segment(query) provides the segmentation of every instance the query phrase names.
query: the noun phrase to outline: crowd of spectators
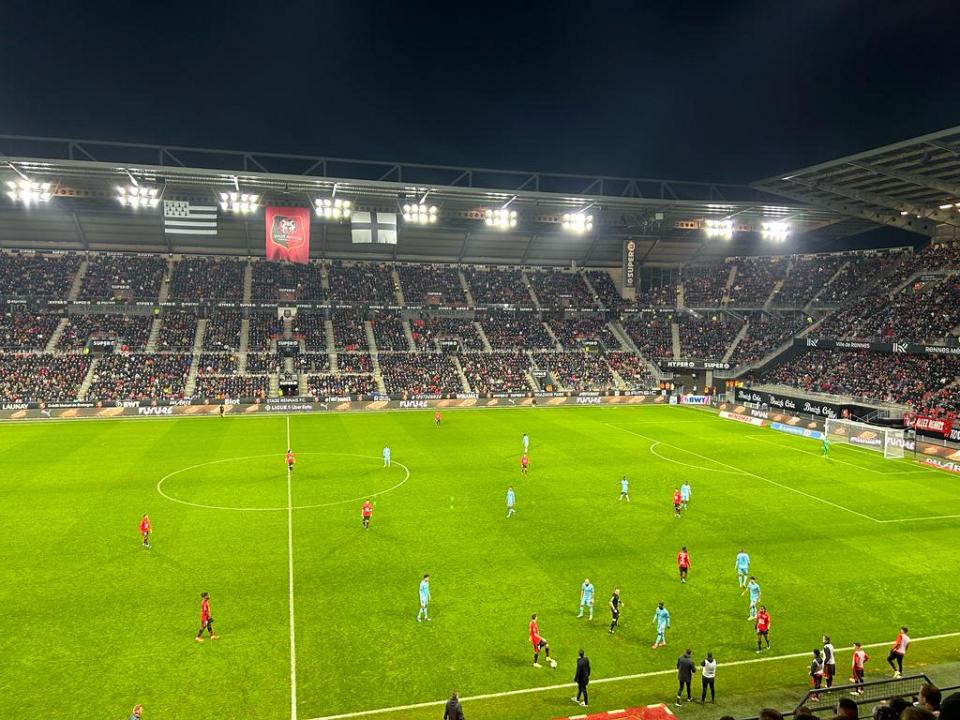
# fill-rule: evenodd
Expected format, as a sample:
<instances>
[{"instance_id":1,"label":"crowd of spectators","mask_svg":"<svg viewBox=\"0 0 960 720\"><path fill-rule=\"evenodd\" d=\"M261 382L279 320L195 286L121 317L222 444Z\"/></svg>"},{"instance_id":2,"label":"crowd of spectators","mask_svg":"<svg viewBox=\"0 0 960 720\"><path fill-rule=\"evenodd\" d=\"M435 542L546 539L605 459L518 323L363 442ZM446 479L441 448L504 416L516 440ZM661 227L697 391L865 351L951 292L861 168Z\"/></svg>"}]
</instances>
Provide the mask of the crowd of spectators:
<instances>
[{"instance_id":1,"label":"crowd of spectators","mask_svg":"<svg viewBox=\"0 0 960 720\"><path fill-rule=\"evenodd\" d=\"M347 264L335 260L327 269L330 298L335 302L372 304L387 306L398 304L396 285L389 266L371 263Z\"/></svg>"},{"instance_id":2,"label":"crowd of spectators","mask_svg":"<svg viewBox=\"0 0 960 720\"><path fill-rule=\"evenodd\" d=\"M467 304L465 292L461 283L458 269L448 266L418 265L399 265L397 270L404 299L407 304L459 306L464 308Z\"/></svg>"},{"instance_id":3,"label":"crowd of spectators","mask_svg":"<svg viewBox=\"0 0 960 720\"><path fill-rule=\"evenodd\" d=\"M747 329L729 360L736 365L750 364L759 360L788 341L805 327L807 323L806 316L801 313L786 313L778 315L769 315L758 311L750 317Z\"/></svg>"},{"instance_id":4,"label":"crowd of spectators","mask_svg":"<svg viewBox=\"0 0 960 720\"><path fill-rule=\"evenodd\" d=\"M395 313L379 313L370 321L377 347L381 351L404 351L409 349L409 345L400 316Z\"/></svg>"},{"instance_id":5,"label":"crowd of spectators","mask_svg":"<svg viewBox=\"0 0 960 720\"><path fill-rule=\"evenodd\" d=\"M594 290L601 305L609 310L616 312L628 305L627 301L623 298L617 286L614 282L609 272L602 270L590 270L585 272L586 276Z\"/></svg>"},{"instance_id":6,"label":"crowd of spectators","mask_svg":"<svg viewBox=\"0 0 960 720\"><path fill-rule=\"evenodd\" d=\"M608 365L621 377L628 388L635 389L652 388L656 386L656 381L649 369L640 356L633 353L619 351L607 353L606 358Z\"/></svg>"},{"instance_id":7,"label":"crowd of spectators","mask_svg":"<svg viewBox=\"0 0 960 720\"><path fill-rule=\"evenodd\" d=\"M622 326L636 346L640 353L646 358L653 360L673 357L672 340L672 315L652 312L642 312L625 317Z\"/></svg>"},{"instance_id":8,"label":"crowd of spectators","mask_svg":"<svg viewBox=\"0 0 960 720\"><path fill-rule=\"evenodd\" d=\"M326 350L327 346L325 315L300 311L293 320L293 328L292 333L294 337L301 338L305 340L307 350Z\"/></svg>"},{"instance_id":9,"label":"crowd of spectators","mask_svg":"<svg viewBox=\"0 0 960 720\"><path fill-rule=\"evenodd\" d=\"M374 377L369 375L347 375L320 374L308 376L308 391L311 396L320 397L341 397L363 395L370 395L377 392L378 388Z\"/></svg>"},{"instance_id":10,"label":"crowd of spectators","mask_svg":"<svg viewBox=\"0 0 960 720\"><path fill-rule=\"evenodd\" d=\"M487 354L481 353L465 353L459 357L463 372L471 388L478 393L511 392L526 392L531 389L526 377L531 365L529 356L520 350L511 352Z\"/></svg>"},{"instance_id":11,"label":"crowd of spectators","mask_svg":"<svg viewBox=\"0 0 960 720\"><path fill-rule=\"evenodd\" d=\"M548 270L529 270L526 274L539 302L540 306L547 309L560 308L594 308L595 304L593 297L580 273L556 269Z\"/></svg>"},{"instance_id":12,"label":"crowd of spectators","mask_svg":"<svg viewBox=\"0 0 960 720\"><path fill-rule=\"evenodd\" d=\"M774 304L783 307L803 308L836 273L846 260L843 255L831 254L833 255L796 256L791 261L786 279L774 299Z\"/></svg>"},{"instance_id":13,"label":"crowd of spectators","mask_svg":"<svg viewBox=\"0 0 960 720\"><path fill-rule=\"evenodd\" d=\"M250 313L248 320L248 349L252 351L268 350L273 339L282 335L283 331L283 321L274 313Z\"/></svg>"},{"instance_id":14,"label":"crowd of spectators","mask_svg":"<svg viewBox=\"0 0 960 720\"><path fill-rule=\"evenodd\" d=\"M345 311L339 311L332 319L334 343L337 350L350 352L367 348L368 344L363 314L357 313L352 313Z\"/></svg>"},{"instance_id":15,"label":"crowd of spectators","mask_svg":"<svg viewBox=\"0 0 960 720\"><path fill-rule=\"evenodd\" d=\"M295 367L299 373L318 374L330 373L331 369L330 356L326 353L314 352L299 354L294 360Z\"/></svg>"},{"instance_id":16,"label":"crowd of spectators","mask_svg":"<svg viewBox=\"0 0 960 720\"><path fill-rule=\"evenodd\" d=\"M566 390L587 391L604 389L613 386L613 377L609 367L601 354L593 352L561 352L549 353L541 352L534 355L536 365L550 374L557 385Z\"/></svg>"},{"instance_id":17,"label":"crowd of spectators","mask_svg":"<svg viewBox=\"0 0 960 720\"><path fill-rule=\"evenodd\" d=\"M414 342L418 349L440 350L444 341L457 343L459 348L463 350L480 350L483 346L482 341L473 320L468 318L431 317L433 318L414 319L410 321L411 332Z\"/></svg>"},{"instance_id":18,"label":"crowd of spectators","mask_svg":"<svg viewBox=\"0 0 960 720\"><path fill-rule=\"evenodd\" d=\"M65 402L75 400L89 368L90 360L88 356L76 354L63 355L41 354L22 355L16 354L2 354L0 358L0 398L5 402Z\"/></svg>"},{"instance_id":19,"label":"crowd of spectators","mask_svg":"<svg viewBox=\"0 0 960 720\"><path fill-rule=\"evenodd\" d=\"M203 348L208 350L225 351L239 351L242 326L242 313L237 310L218 308L212 312L206 324L203 341Z\"/></svg>"},{"instance_id":20,"label":"crowd of spectators","mask_svg":"<svg viewBox=\"0 0 960 720\"><path fill-rule=\"evenodd\" d=\"M636 300L636 305L640 307L675 307L677 303L677 292L679 283L678 279L674 281L648 286L637 291ZM689 304L689 300L685 299L685 303Z\"/></svg>"},{"instance_id":21,"label":"crowd of spectators","mask_svg":"<svg viewBox=\"0 0 960 720\"><path fill-rule=\"evenodd\" d=\"M740 259L737 263L737 270L732 287L729 292L730 303L735 306L762 306L770 296L777 282L784 278L788 264L788 259L784 257L770 258L766 257Z\"/></svg>"},{"instance_id":22,"label":"crowd of spectators","mask_svg":"<svg viewBox=\"0 0 960 720\"><path fill-rule=\"evenodd\" d=\"M878 253L864 253L842 256L845 263L831 283L823 287L814 297L814 305L819 306L844 306L879 282L886 272L900 262L900 254Z\"/></svg>"},{"instance_id":23,"label":"crowd of spectators","mask_svg":"<svg viewBox=\"0 0 960 720\"><path fill-rule=\"evenodd\" d=\"M542 321L531 313L520 313L516 314L490 312L478 315L483 331L493 349L511 350L515 348L525 348L530 349L545 348L554 349L555 345Z\"/></svg>"},{"instance_id":24,"label":"crowd of spectators","mask_svg":"<svg viewBox=\"0 0 960 720\"><path fill-rule=\"evenodd\" d=\"M682 269L682 277L684 293L684 304L688 307L719 307L722 303L725 288L732 265L722 263L720 264L698 265L689 266Z\"/></svg>"},{"instance_id":25,"label":"crowd of spectators","mask_svg":"<svg viewBox=\"0 0 960 720\"><path fill-rule=\"evenodd\" d=\"M230 353L202 353L199 358L197 369L199 374L204 375L214 374L219 375L225 375L237 373L239 363L239 359L237 355Z\"/></svg>"},{"instance_id":26,"label":"crowd of spectators","mask_svg":"<svg viewBox=\"0 0 960 720\"><path fill-rule=\"evenodd\" d=\"M110 254L91 256L86 269L79 295L80 299L89 300L150 300L159 298L160 288L167 271L167 260L161 256L147 255Z\"/></svg>"},{"instance_id":27,"label":"crowd of spectators","mask_svg":"<svg viewBox=\"0 0 960 720\"><path fill-rule=\"evenodd\" d=\"M3 313L0 317L0 349L9 350L40 350L45 348L62 317L54 314L35 314L27 312L14 311Z\"/></svg>"},{"instance_id":28,"label":"crowd of spectators","mask_svg":"<svg viewBox=\"0 0 960 720\"><path fill-rule=\"evenodd\" d=\"M463 391L462 384L449 356L441 353L422 353L381 353L378 357L382 375L387 391L393 393L425 394L458 393Z\"/></svg>"},{"instance_id":29,"label":"crowd of spectators","mask_svg":"<svg viewBox=\"0 0 960 720\"><path fill-rule=\"evenodd\" d=\"M156 350L166 351L192 349L195 342L198 323L198 318L195 313L186 311L166 310L161 318L161 323L156 343Z\"/></svg>"},{"instance_id":30,"label":"crowd of spectators","mask_svg":"<svg viewBox=\"0 0 960 720\"><path fill-rule=\"evenodd\" d=\"M238 302L242 300L246 263L240 259L185 256L176 263L171 278L169 298L173 300L199 301L212 299Z\"/></svg>"},{"instance_id":31,"label":"crowd of spectators","mask_svg":"<svg viewBox=\"0 0 960 720\"><path fill-rule=\"evenodd\" d=\"M678 315L678 325L682 358L688 358L719 360L723 358L743 324L741 320L725 313L721 312L706 317L698 317L691 314Z\"/></svg>"},{"instance_id":32,"label":"crowd of spectators","mask_svg":"<svg viewBox=\"0 0 960 720\"><path fill-rule=\"evenodd\" d=\"M339 373L362 374L366 374L373 373L373 366L371 357L366 353L337 353L337 368Z\"/></svg>"},{"instance_id":33,"label":"crowd of spectators","mask_svg":"<svg viewBox=\"0 0 960 720\"><path fill-rule=\"evenodd\" d=\"M762 377L763 382L787 385L810 391L842 395L851 395L868 399L906 404L918 410L932 403L956 412L957 407L947 408L940 400L940 393L960 375L960 358L943 355L910 355L898 353L882 353L863 350L847 351L809 349L804 353L768 370ZM948 393L942 397L949 401L956 393Z\"/></svg>"},{"instance_id":34,"label":"crowd of spectators","mask_svg":"<svg viewBox=\"0 0 960 720\"><path fill-rule=\"evenodd\" d=\"M108 401L126 399L133 400L178 399L183 397L191 362L191 355L181 354L114 354L103 357L94 369L93 381L86 394L86 399Z\"/></svg>"},{"instance_id":35,"label":"crowd of spectators","mask_svg":"<svg viewBox=\"0 0 960 720\"><path fill-rule=\"evenodd\" d=\"M246 353L245 372L253 374L278 372L279 364L276 354L267 353ZM327 368L329 368L329 359L327 359ZM327 357L324 353L323 357Z\"/></svg>"},{"instance_id":36,"label":"crowd of spectators","mask_svg":"<svg viewBox=\"0 0 960 720\"><path fill-rule=\"evenodd\" d=\"M81 263L80 256L73 254L63 254L20 252L0 252L0 296L13 297L38 297L54 299L66 299Z\"/></svg>"},{"instance_id":37,"label":"crowd of spectators","mask_svg":"<svg viewBox=\"0 0 960 720\"><path fill-rule=\"evenodd\" d=\"M577 350L595 343L601 350L614 350L620 348L620 344L604 319L596 317L586 317L577 319L552 319L547 323L557 339L566 350Z\"/></svg>"},{"instance_id":38,"label":"crowd of spectators","mask_svg":"<svg viewBox=\"0 0 960 720\"><path fill-rule=\"evenodd\" d=\"M325 294L322 285L322 270L320 265L313 263L296 263L259 260L252 264L251 287L251 301L258 302L288 301L315 302L322 302Z\"/></svg>"},{"instance_id":39,"label":"crowd of spectators","mask_svg":"<svg viewBox=\"0 0 960 720\"><path fill-rule=\"evenodd\" d=\"M490 269L464 268L463 272L470 288L473 299L476 305L508 305L528 307L532 307L533 303L529 290L521 270L513 268Z\"/></svg>"},{"instance_id":40,"label":"crowd of spectators","mask_svg":"<svg viewBox=\"0 0 960 720\"><path fill-rule=\"evenodd\" d=\"M194 398L204 398L213 400L251 398L258 401L266 399L269 389L269 377L265 375L204 375L198 376L193 394Z\"/></svg>"},{"instance_id":41,"label":"crowd of spectators","mask_svg":"<svg viewBox=\"0 0 960 720\"><path fill-rule=\"evenodd\" d=\"M60 337L57 347L62 350L81 349L90 338L107 338L116 340L121 347L131 350L143 350L148 340L153 317L142 315L94 315L72 314L67 317L69 321Z\"/></svg>"}]
</instances>

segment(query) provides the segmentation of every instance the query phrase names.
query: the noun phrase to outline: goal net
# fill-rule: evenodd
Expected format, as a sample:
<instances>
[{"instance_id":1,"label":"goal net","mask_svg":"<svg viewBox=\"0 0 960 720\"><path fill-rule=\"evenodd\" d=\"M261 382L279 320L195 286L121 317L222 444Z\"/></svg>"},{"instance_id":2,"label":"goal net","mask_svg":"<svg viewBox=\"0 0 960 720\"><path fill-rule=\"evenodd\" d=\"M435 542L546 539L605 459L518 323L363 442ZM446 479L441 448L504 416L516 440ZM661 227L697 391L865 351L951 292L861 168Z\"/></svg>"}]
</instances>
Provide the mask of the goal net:
<instances>
[{"instance_id":1,"label":"goal net","mask_svg":"<svg viewBox=\"0 0 960 720\"><path fill-rule=\"evenodd\" d=\"M876 426L849 420L828 418L825 424L825 434L831 443L841 443L882 453L885 459L894 459L904 457L905 440L903 430Z\"/></svg>"}]
</instances>

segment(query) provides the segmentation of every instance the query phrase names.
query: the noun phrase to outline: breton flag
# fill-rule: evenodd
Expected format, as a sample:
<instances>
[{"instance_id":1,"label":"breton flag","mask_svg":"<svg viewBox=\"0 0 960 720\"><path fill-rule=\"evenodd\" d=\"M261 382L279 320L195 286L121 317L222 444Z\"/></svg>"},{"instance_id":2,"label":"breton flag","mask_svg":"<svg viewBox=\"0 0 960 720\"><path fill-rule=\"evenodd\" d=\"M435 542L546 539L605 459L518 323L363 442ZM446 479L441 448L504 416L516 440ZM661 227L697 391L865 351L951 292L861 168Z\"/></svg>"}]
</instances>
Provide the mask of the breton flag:
<instances>
[{"instance_id":1,"label":"breton flag","mask_svg":"<svg viewBox=\"0 0 960 720\"><path fill-rule=\"evenodd\" d=\"M172 201L164 200L164 230L166 234L181 235L217 235L217 205L198 205L185 201Z\"/></svg>"},{"instance_id":2,"label":"breton flag","mask_svg":"<svg viewBox=\"0 0 960 720\"><path fill-rule=\"evenodd\" d=\"M353 212L351 220L352 243L362 243L397 244L397 217L395 213L371 212Z\"/></svg>"}]
</instances>

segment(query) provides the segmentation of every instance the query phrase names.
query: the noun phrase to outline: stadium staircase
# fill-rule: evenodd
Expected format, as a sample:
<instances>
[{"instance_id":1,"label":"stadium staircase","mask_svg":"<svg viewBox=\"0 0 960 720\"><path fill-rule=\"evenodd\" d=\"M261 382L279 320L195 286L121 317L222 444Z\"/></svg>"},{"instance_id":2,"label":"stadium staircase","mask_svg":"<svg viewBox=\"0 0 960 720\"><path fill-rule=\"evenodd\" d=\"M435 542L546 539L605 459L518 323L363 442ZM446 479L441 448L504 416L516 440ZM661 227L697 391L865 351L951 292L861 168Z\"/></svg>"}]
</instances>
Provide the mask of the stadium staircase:
<instances>
[{"instance_id":1,"label":"stadium staircase","mask_svg":"<svg viewBox=\"0 0 960 720\"><path fill-rule=\"evenodd\" d=\"M723 291L721 303L723 305L730 303L730 293L734 285L737 271L737 266L735 263L731 263L731 267Z\"/></svg>"},{"instance_id":2,"label":"stadium staircase","mask_svg":"<svg viewBox=\"0 0 960 720\"><path fill-rule=\"evenodd\" d=\"M156 315L152 322L151 328L145 348L146 353L154 353L156 350L157 341L162 324L162 320L160 315Z\"/></svg>"},{"instance_id":3,"label":"stadium staircase","mask_svg":"<svg viewBox=\"0 0 960 720\"><path fill-rule=\"evenodd\" d=\"M329 277L328 266L325 264L321 264L320 268L321 282L321 288L325 291L329 291L330 286L329 281ZM327 296L329 296L329 292L326 292Z\"/></svg>"},{"instance_id":4,"label":"stadium staircase","mask_svg":"<svg viewBox=\"0 0 960 720\"><path fill-rule=\"evenodd\" d=\"M535 369L538 370L540 369L535 360L532 350L526 349L528 350L523 350L529 359L529 363L530 371L527 372L525 376L532 389L535 391L539 391L542 389L538 380L533 375L531 371Z\"/></svg>"},{"instance_id":5,"label":"stadium staircase","mask_svg":"<svg viewBox=\"0 0 960 720\"><path fill-rule=\"evenodd\" d=\"M956 271L951 268L945 267L939 267L924 270L911 274L908 278L893 288L889 293L889 297L893 298L904 289L912 285L923 277L937 276L936 284L947 278ZM932 281L922 289L924 292L933 287L934 282Z\"/></svg>"},{"instance_id":6,"label":"stadium staircase","mask_svg":"<svg viewBox=\"0 0 960 720\"><path fill-rule=\"evenodd\" d=\"M85 400L87 392L92 384L94 377L96 373L96 369L100 361L99 358L94 358L91 363L85 376L77 392L77 396L79 400Z\"/></svg>"},{"instance_id":7,"label":"stadium staircase","mask_svg":"<svg viewBox=\"0 0 960 720\"><path fill-rule=\"evenodd\" d=\"M202 317L198 322L193 347L191 353L191 364L184 390L185 397L192 397L196 384L200 356L203 346L203 340L208 320Z\"/></svg>"},{"instance_id":8,"label":"stadium staircase","mask_svg":"<svg viewBox=\"0 0 960 720\"><path fill-rule=\"evenodd\" d=\"M85 259L81 261L81 263L72 283L67 299L71 301L77 300L83 283L83 280L88 269L89 261Z\"/></svg>"},{"instance_id":9,"label":"stadium staircase","mask_svg":"<svg viewBox=\"0 0 960 720\"><path fill-rule=\"evenodd\" d=\"M275 372L269 374L268 398L275 398L279 397L279 374Z\"/></svg>"},{"instance_id":10,"label":"stadium staircase","mask_svg":"<svg viewBox=\"0 0 960 720\"><path fill-rule=\"evenodd\" d=\"M725 353L722 358L722 362L728 362L739 344L745 336L750 326L751 322L743 322L738 332Z\"/></svg>"},{"instance_id":11,"label":"stadium staircase","mask_svg":"<svg viewBox=\"0 0 960 720\"><path fill-rule=\"evenodd\" d=\"M484 352L488 353L492 353L493 350L485 333L480 322L474 321L474 325L479 337L481 341Z\"/></svg>"},{"instance_id":12,"label":"stadium staircase","mask_svg":"<svg viewBox=\"0 0 960 720\"><path fill-rule=\"evenodd\" d=\"M678 282L677 286L676 303L677 309L680 310L684 309L685 305L685 293L684 286L682 282Z\"/></svg>"},{"instance_id":13,"label":"stadium staircase","mask_svg":"<svg viewBox=\"0 0 960 720\"><path fill-rule=\"evenodd\" d=\"M550 327L548 323L544 322L542 324L546 330L547 334L551 339L554 344L556 350L561 351L563 350L563 347Z\"/></svg>"},{"instance_id":14,"label":"stadium staircase","mask_svg":"<svg viewBox=\"0 0 960 720\"><path fill-rule=\"evenodd\" d=\"M608 328L618 342L620 343L621 349L627 351L639 354L636 346L622 327L618 321L610 321L606 324Z\"/></svg>"},{"instance_id":15,"label":"stadium staircase","mask_svg":"<svg viewBox=\"0 0 960 720\"><path fill-rule=\"evenodd\" d=\"M682 351L679 332L679 324L674 321L671 324L671 331L672 345L673 359L682 359Z\"/></svg>"},{"instance_id":16,"label":"stadium staircase","mask_svg":"<svg viewBox=\"0 0 960 720\"><path fill-rule=\"evenodd\" d=\"M325 318L324 323L325 334L326 352L332 356L336 356L336 346L332 321Z\"/></svg>"},{"instance_id":17,"label":"stadium staircase","mask_svg":"<svg viewBox=\"0 0 960 720\"><path fill-rule=\"evenodd\" d=\"M840 275L846 270L849 265L849 261L847 261L842 263L835 273L825 282L821 288L808 303L804 306L803 311L808 313L814 305L817 298L823 290L833 284Z\"/></svg>"},{"instance_id":18,"label":"stadium staircase","mask_svg":"<svg viewBox=\"0 0 960 720\"><path fill-rule=\"evenodd\" d=\"M243 291L242 302L247 303L251 303L252 287L252 263L246 262L244 270Z\"/></svg>"},{"instance_id":19,"label":"stadium staircase","mask_svg":"<svg viewBox=\"0 0 960 720\"><path fill-rule=\"evenodd\" d=\"M416 351L416 346L414 341L410 324L408 319L402 319L402 324L404 335L408 343L408 348L410 352Z\"/></svg>"},{"instance_id":20,"label":"stadium staircase","mask_svg":"<svg viewBox=\"0 0 960 720\"><path fill-rule=\"evenodd\" d=\"M580 275L588 289L592 297L594 302L597 307L601 307L602 304L598 295L595 289L587 276L586 272L579 272Z\"/></svg>"},{"instance_id":21,"label":"stadium staircase","mask_svg":"<svg viewBox=\"0 0 960 720\"><path fill-rule=\"evenodd\" d=\"M62 317L57 326L51 335L45 347L45 352L50 353L54 352L66 328L69 324L69 317Z\"/></svg>"},{"instance_id":22,"label":"stadium staircase","mask_svg":"<svg viewBox=\"0 0 960 720\"><path fill-rule=\"evenodd\" d=\"M539 300L527 275L525 270L521 271L522 280L528 291L534 306L538 311L542 309Z\"/></svg>"},{"instance_id":23,"label":"stadium staircase","mask_svg":"<svg viewBox=\"0 0 960 720\"><path fill-rule=\"evenodd\" d=\"M475 307L475 301L465 276L463 272L458 269L457 271L460 283L465 295L468 307Z\"/></svg>"},{"instance_id":24,"label":"stadium staircase","mask_svg":"<svg viewBox=\"0 0 960 720\"><path fill-rule=\"evenodd\" d=\"M765 310L769 310L784 284L785 279L781 279L776 281L770 293L762 307Z\"/></svg>"},{"instance_id":25,"label":"stadium staircase","mask_svg":"<svg viewBox=\"0 0 960 720\"><path fill-rule=\"evenodd\" d=\"M243 318L241 321L241 327L239 345L239 352L245 355L249 348L249 336L250 322L249 318Z\"/></svg>"},{"instance_id":26,"label":"stadium staircase","mask_svg":"<svg viewBox=\"0 0 960 720\"><path fill-rule=\"evenodd\" d=\"M471 394L472 390L466 377L458 356L454 354L450 356L451 361L456 370L458 376L460 380L463 392Z\"/></svg>"},{"instance_id":27,"label":"stadium staircase","mask_svg":"<svg viewBox=\"0 0 960 720\"><path fill-rule=\"evenodd\" d=\"M395 268L391 268L391 275L394 285L397 301L400 306L405 306L406 304L402 289L398 272Z\"/></svg>"},{"instance_id":28,"label":"stadium staircase","mask_svg":"<svg viewBox=\"0 0 960 720\"><path fill-rule=\"evenodd\" d=\"M162 303L167 301L169 297L175 262L179 260L182 256L177 256L175 260L173 257L168 258L167 263L167 270L162 280L158 296L158 302Z\"/></svg>"}]
</instances>

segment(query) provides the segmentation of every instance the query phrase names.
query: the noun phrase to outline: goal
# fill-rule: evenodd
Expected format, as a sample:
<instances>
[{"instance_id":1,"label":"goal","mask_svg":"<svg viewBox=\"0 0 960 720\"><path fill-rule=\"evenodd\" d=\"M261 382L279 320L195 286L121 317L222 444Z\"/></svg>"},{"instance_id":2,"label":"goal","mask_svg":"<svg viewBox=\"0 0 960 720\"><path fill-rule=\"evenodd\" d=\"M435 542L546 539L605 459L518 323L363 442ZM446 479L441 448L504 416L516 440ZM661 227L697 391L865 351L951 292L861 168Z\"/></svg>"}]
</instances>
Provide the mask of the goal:
<instances>
[{"instance_id":1,"label":"goal","mask_svg":"<svg viewBox=\"0 0 960 720\"><path fill-rule=\"evenodd\" d=\"M828 418L825 424L825 435L831 442L846 444L882 453L885 459L903 458L905 446L904 431L900 429L887 428L849 420Z\"/></svg>"}]
</instances>

